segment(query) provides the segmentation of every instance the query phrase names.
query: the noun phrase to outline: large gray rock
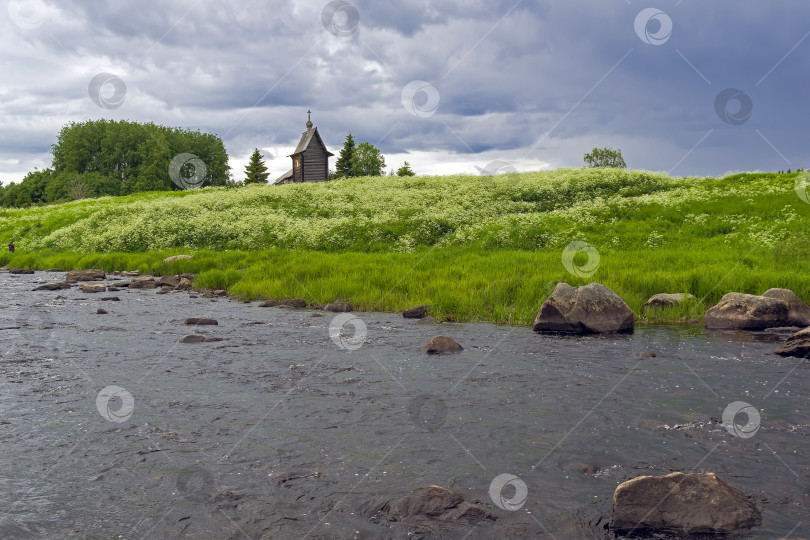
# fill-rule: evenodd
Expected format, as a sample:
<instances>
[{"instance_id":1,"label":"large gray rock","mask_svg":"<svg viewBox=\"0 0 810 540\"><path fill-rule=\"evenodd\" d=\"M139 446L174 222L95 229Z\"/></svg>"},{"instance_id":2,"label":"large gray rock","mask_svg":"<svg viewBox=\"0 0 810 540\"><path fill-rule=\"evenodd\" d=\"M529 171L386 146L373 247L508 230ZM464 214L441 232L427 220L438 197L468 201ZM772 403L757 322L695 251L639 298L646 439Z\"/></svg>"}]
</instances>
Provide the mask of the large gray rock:
<instances>
[{"instance_id":1,"label":"large gray rock","mask_svg":"<svg viewBox=\"0 0 810 540\"><path fill-rule=\"evenodd\" d=\"M82 283L80 286L80 290L85 293L97 293L106 291L106 285L103 283Z\"/></svg>"},{"instance_id":2,"label":"large gray rock","mask_svg":"<svg viewBox=\"0 0 810 540\"><path fill-rule=\"evenodd\" d=\"M69 283L73 283L81 281L96 281L106 279L106 274L103 270L97 269L90 269L88 270L73 270L67 273L65 281Z\"/></svg>"},{"instance_id":3,"label":"large gray rock","mask_svg":"<svg viewBox=\"0 0 810 540\"><path fill-rule=\"evenodd\" d=\"M71 288L71 284L66 282L59 282L57 283L51 283L42 285L35 288L34 291L46 290L49 291L67 289Z\"/></svg>"},{"instance_id":4,"label":"large gray rock","mask_svg":"<svg viewBox=\"0 0 810 540\"><path fill-rule=\"evenodd\" d=\"M193 258L189 255L183 254L179 255L177 255L168 257L164 259L163 263L168 263L179 260L189 259Z\"/></svg>"},{"instance_id":5,"label":"large gray rock","mask_svg":"<svg viewBox=\"0 0 810 540\"><path fill-rule=\"evenodd\" d=\"M448 489L432 485L427 487L419 488L402 498L386 501L375 506L373 512L375 516L385 516L394 521L401 521L416 518L426 518L452 522L459 522L476 523L485 519L494 521L498 519L496 515L477 505L468 502L460 495Z\"/></svg>"},{"instance_id":6,"label":"large gray rock","mask_svg":"<svg viewBox=\"0 0 810 540\"><path fill-rule=\"evenodd\" d=\"M788 317L783 326L795 326L802 327L810 326L810 307L803 302L798 297L794 292L788 289L773 288L763 293L762 297L772 298L784 301L788 306Z\"/></svg>"},{"instance_id":7,"label":"large gray rock","mask_svg":"<svg viewBox=\"0 0 810 540\"><path fill-rule=\"evenodd\" d=\"M534 332L573 333L579 334L598 333L631 332L634 327L633 312L622 298L608 288L598 283L593 283L577 288L560 282L541 307L534 324Z\"/></svg>"},{"instance_id":8,"label":"large gray rock","mask_svg":"<svg viewBox=\"0 0 810 540\"><path fill-rule=\"evenodd\" d=\"M790 336L785 342L780 344L774 349L774 353L784 356L790 356L806 358L810 355L810 325L808 327Z\"/></svg>"},{"instance_id":9,"label":"large gray rock","mask_svg":"<svg viewBox=\"0 0 810 540\"><path fill-rule=\"evenodd\" d=\"M686 293L661 293L653 296L648 300L644 306L642 311L646 313L649 309L663 309L678 306L685 300L695 298L692 294Z\"/></svg>"},{"instance_id":10,"label":"large gray rock","mask_svg":"<svg viewBox=\"0 0 810 540\"><path fill-rule=\"evenodd\" d=\"M426 344L422 348L423 352L431 355L444 354L451 354L463 351L463 347L450 337L444 336L435 336Z\"/></svg>"},{"instance_id":11,"label":"large gray rock","mask_svg":"<svg viewBox=\"0 0 810 540\"><path fill-rule=\"evenodd\" d=\"M151 276L139 276L134 278L129 282L128 287L131 289L154 289L158 287L158 282ZM122 287L125 284L121 284Z\"/></svg>"},{"instance_id":12,"label":"large gray rock","mask_svg":"<svg viewBox=\"0 0 810 540\"><path fill-rule=\"evenodd\" d=\"M663 476L641 476L620 484L614 494L611 528L618 531L650 532L655 531L683 534L718 533L737 533L744 532L762 522L760 513L741 491L729 485L712 473L696 473L686 474L677 472Z\"/></svg>"},{"instance_id":13,"label":"large gray rock","mask_svg":"<svg viewBox=\"0 0 810 540\"><path fill-rule=\"evenodd\" d=\"M706 311L704 318L706 327L712 329L727 329L762 330L773 327L788 326L787 322L789 313L788 303L780 299L733 292L723 296L718 304Z\"/></svg>"}]
</instances>

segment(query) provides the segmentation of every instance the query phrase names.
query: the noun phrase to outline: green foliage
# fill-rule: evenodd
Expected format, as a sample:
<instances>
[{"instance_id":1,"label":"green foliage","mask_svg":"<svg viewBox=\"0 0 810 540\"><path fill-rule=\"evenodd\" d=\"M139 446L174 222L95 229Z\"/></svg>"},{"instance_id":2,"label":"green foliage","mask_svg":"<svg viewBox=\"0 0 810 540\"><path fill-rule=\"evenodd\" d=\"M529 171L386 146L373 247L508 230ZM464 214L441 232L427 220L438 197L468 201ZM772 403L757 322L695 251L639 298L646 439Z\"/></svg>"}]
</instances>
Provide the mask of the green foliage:
<instances>
[{"instance_id":1,"label":"green foliage","mask_svg":"<svg viewBox=\"0 0 810 540\"><path fill-rule=\"evenodd\" d=\"M252 184L266 184L268 180L269 174L265 162L257 147L252 154L249 162L245 169L246 176L244 182L245 185Z\"/></svg>"},{"instance_id":2,"label":"green foliage","mask_svg":"<svg viewBox=\"0 0 810 540\"><path fill-rule=\"evenodd\" d=\"M594 148L591 152L584 155L585 164L590 167L604 167L625 169L626 165L620 150L606 147Z\"/></svg>"},{"instance_id":3,"label":"green foliage","mask_svg":"<svg viewBox=\"0 0 810 540\"><path fill-rule=\"evenodd\" d=\"M402 167L397 170L396 175L401 177L404 176L415 176L415 172L411 168L409 162L405 161Z\"/></svg>"},{"instance_id":4,"label":"green foliage","mask_svg":"<svg viewBox=\"0 0 810 540\"><path fill-rule=\"evenodd\" d=\"M353 136L349 133L346 137L343 148L341 150L336 165L336 178L342 178L355 176L354 171L354 160L355 144Z\"/></svg>"},{"instance_id":5,"label":"green foliage","mask_svg":"<svg viewBox=\"0 0 810 540\"><path fill-rule=\"evenodd\" d=\"M354 153L354 166L355 176L384 176L385 161L384 157L379 149L370 143L366 142L362 142L357 147Z\"/></svg>"},{"instance_id":6,"label":"green foliage","mask_svg":"<svg viewBox=\"0 0 810 540\"><path fill-rule=\"evenodd\" d=\"M34 204L61 202L89 197L114 196L144 191L162 191L183 189L173 183L169 174L169 165L178 154L189 153L198 156L206 165L205 185L224 186L229 176L228 157L221 139L213 134L126 121L99 120L80 123L72 122L61 129L53 149L52 169L30 172L19 184L12 183L0 190L0 204L5 207L24 207Z\"/></svg>"}]
</instances>

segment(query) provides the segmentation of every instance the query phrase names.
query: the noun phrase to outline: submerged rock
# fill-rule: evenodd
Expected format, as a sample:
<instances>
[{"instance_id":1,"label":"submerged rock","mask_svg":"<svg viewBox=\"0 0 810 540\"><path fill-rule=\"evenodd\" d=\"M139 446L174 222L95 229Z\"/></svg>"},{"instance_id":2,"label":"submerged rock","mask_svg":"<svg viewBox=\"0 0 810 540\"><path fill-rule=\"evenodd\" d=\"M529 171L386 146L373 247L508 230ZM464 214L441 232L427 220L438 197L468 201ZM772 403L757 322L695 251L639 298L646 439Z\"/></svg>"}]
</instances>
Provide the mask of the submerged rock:
<instances>
[{"instance_id":1,"label":"submerged rock","mask_svg":"<svg viewBox=\"0 0 810 540\"><path fill-rule=\"evenodd\" d=\"M59 282L55 283L45 284L35 288L34 291L46 290L49 291L65 289L69 289L71 286L71 284L67 282Z\"/></svg>"},{"instance_id":2,"label":"submerged rock","mask_svg":"<svg viewBox=\"0 0 810 540\"><path fill-rule=\"evenodd\" d=\"M773 327L790 326L787 322L789 312L788 303L780 299L733 292L723 296L718 304L709 309L705 314L704 319L707 328L715 329L762 330Z\"/></svg>"},{"instance_id":3,"label":"submerged rock","mask_svg":"<svg viewBox=\"0 0 810 540\"><path fill-rule=\"evenodd\" d=\"M435 354L449 354L463 351L463 347L450 337L444 336L435 336L426 344L422 348L423 352L434 355Z\"/></svg>"},{"instance_id":4,"label":"submerged rock","mask_svg":"<svg viewBox=\"0 0 810 540\"><path fill-rule=\"evenodd\" d=\"M460 495L448 489L434 485L416 489L409 494L401 498L389 500L377 505L373 510L374 516L384 516L393 521L400 521L415 518L427 518L454 522L461 521L473 524L485 519L496 521L498 517L480 506L468 502Z\"/></svg>"},{"instance_id":5,"label":"submerged rock","mask_svg":"<svg viewBox=\"0 0 810 540\"><path fill-rule=\"evenodd\" d=\"M187 335L180 340L180 343L201 343L206 341L206 337L201 335Z\"/></svg>"},{"instance_id":6,"label":"submerged rock","mask_svg":"<svg viewBox=\"0 0 810 540\"><path fill-rule=\"evenodd\" d=\"M188 318L184 321L186 325L218 325L218 321L212 318Z\"/></svg>"},{"instance_id":7,"label":"submerged rock","mask_svg":"<svg viewBox=\"0 0 810 540\"><path fill-rule=\"evenodd\" d=\"M275 307L279 306L281 302L277 300L270 300L260 303L258 307Z\"/></svg>"},{"instance_id":8,"label":"submerged rock","mask_svg":"<svg viewBox=\"0 0 810 540\"><path fill-rule=\"evenodd\" d=\"M540 308L533 328L535 332L586 334L591 333L605 333L632 332L634 327L633 313L625 301L609 288L594 282L576 289L565 283L559 283Z\"/></svg>"},{"instance_id":9,"label":"submerged rock","mask_svg":"<svg viewBox=\"0 0 810 540\"><path fill-rule=\"evenodd\" d=\"M662 476L641 476L620 484L614 494L611 528L617 531L647 531L672 532L677 534L728 533L744 532L761 522L761 514L741 491L727 484L712 473L696 473L686 474L678 472Z\"/></svg>"},{"instance_id":10,"label":"submerged rock","mask_svg":"<svg viewBox=\"0 0 810 540\"><path fill-rule=\"evenodd\" d=\"M90 269L88 270L73 270L67 273L65 281L69 283L73 283L81 281L96 281L106 279L106 274L103 270L97 269Z\"/></svg>"},{"instance_id":11,"label":"submerged rock","mask_svg":"<svg viewBox=\"0 0 810 540\"><path fill-rule=\"evenodd\" d=\"M417 320L415 324L425 325L432 324L438 324L439 322L437 319L431 316L427 316L423 318L418 320Z\"/></svg>"},{"instance_id":12,"label":"submerged rock","mask_svg":"<svg viewBox=\"0 0 810 540\"><path fill-rule=\"evenodd\" d=\"M790 336L785 342L778 345L774 350L775 353L784 356L802 357L803 358L810 356L810 325L808 327Z\"/></svg>"},{"instance_id":13,"label":"submerged rock","mask_svg":"<svg viewBox=\"0 0 810 540\"><path fill-rule=\"evenodd\" d=\"M403 317L406 318L421 319L425 317L430 306L428 305L421 305L413 307L407 309L402 312Z\"/></svg>"}]
</instances>

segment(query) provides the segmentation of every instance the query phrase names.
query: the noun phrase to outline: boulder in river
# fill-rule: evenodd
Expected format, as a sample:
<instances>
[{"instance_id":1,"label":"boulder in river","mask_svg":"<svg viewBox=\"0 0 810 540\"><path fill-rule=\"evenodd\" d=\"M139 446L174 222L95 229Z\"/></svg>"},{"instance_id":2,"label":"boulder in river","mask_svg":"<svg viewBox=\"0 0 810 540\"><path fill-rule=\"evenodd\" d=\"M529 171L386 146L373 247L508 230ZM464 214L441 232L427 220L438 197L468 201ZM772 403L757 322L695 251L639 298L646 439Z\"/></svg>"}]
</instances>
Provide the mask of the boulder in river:
<instances>
[{"instance_id":1,"label":"boulder in river","mask_svg":"<svg viewBox=\"0 0 810 540\"><path fill-rule=\"evenodd\" d=\"M345 312L349 312L353 311L353 307L351 303L347 302L336 301L336 302L331 303L324 306L324 310L326 311L338 313Z\"/></svg>"},{"instance_id":2,"label":"boulder in river","mask_svg":"<svg viewBox=\"0 0 810 540\"><path fill-rule=\"evenodd\" d=\"M157 288L158 282L151 276L136 276L138 277L133 277L128 286L131 289L152 289ZM122 284L118 286L124 286Z\"/></svg>"},{"instance_id":3,"label":"boulder in river","mask_svg":"<svg viewBox=\"0 0 810 540\"><path fill-rule=\"evenodd\" d=\"M435 336L426 344L422 348L423 352L433 355L440 354L451 354L463 351L463 347L450 337L444 336Z\"/></svg>"},{"instance_id":4,"label":"boulder in river","mask_svg":"<svg viewBox=\"0 0 810 540\"><path fill-rule=\"evenodd\" d=\"M495 521L499 518L482 507L464 500L462 496L448 489L438 486L433 485L416 489L404 497L386 501L377 505L372 510L375 517L384 516L393 521L400 521L412 518L429 518L443 521L477 523L485 519Z\"/></svg>"},{"instance_id":5,"label":"boulder in river","mask_svg":"<svg viewBox=\"0 0 810 540\"><path fill-rule=\"evenodd\" d=\"M164 259L163 261L164 263L168 263L179 260L185 260L193 258L189 255L184 254L180 254L180 255L171 256Z\"/></svg>"},{"instance_id":6,"label":"boulder in river","mask_svg":"<svg viewBox=\"0 0 810 540\"><path fill-rule=\"evenodd\" d=\"M695 298L691 293L661 293L653 296L647 301L642 310L645 314L649 309L662 309L679 306L684 300L693 299Z\"/></svg>"},{"instance_id":7,"label":"boulder in river","mask_svg":"<svg viewBox=\"0 0 810 540\"><path fill-rule=\"evenodd\" d=\"M22 269L12 268L7 271L11 274L30 275L35 273L35 271L34 270Z\"/></svg>"},{"instance_id":8,"label":"boulder in river","mask_svg":"<svg viewBox=\"0 0 810 540\"><path fill-rule=\"evenodd\" d=\"M206 337L201 335L187 335L180 340L180 343L201 343L206 341Z\"/></svg>"},{"instance_id":9,"label":"boulder in river","mask_svg":"<svg viewBox=\"0 0 810 540\"><path fill-rule=\"evenodd\" d=\"M120 298L117 296L111 296L109 297L104 297L99 300L103 301L120 301Z\"/></svg>"},{"instance_id":10,"label":"boulder in river","mask_svg":"<svg viewBox=\"0 0 810 540\"><path fill-rule=\"evenodd\" d=\"M106 278L106 274L103 270L97 269L91 269L87 270L73 270L68 272L65 281L69 283L73 283L81 281L98 281Z\"/></svg>"},{"instance_id":11,"label":"boulder in river","mask_svg":"<svg viewBox=\"0 0 810 540\"><path fill-rule=\"evenodd\" d=\"M69 289L71 286L71 284L67 282L60 282L56 283L51 283L42 285L32 290L36 291L45 290L49 291L65 289Z\"/></svg>"},{"instance_id":12,"label":"boulder in river","mask_svg":"<svg viewBox=\"0 0 810 540\"><path fill-rule=\"evenodd\" d=\"M788 289L772 288L765 292L762 296L768 298L774 298L784 301L788 306L788 315L783 326L793 326L802 327L810 326L810 306L806 305L794 292Z\"/></svg>"},{"instance_id":13,"label":"boulder in river","mask_svg":"<svg viewBox=\"0 0 810 540\"><path fill-rule=\"evenodd\" d=\"M163 286L168 286L173 288L179 285L181 278L178 276L162 276L158 281L158 285Z\"/></svg>"},{"instance_id":14,"label":"boulder in river","mask_svg":"<svg viewBox=\"0 0 810 540\"><path fill-rule=\"evenodd\" d=\"M778 345L774 350L775 353L784 356L788 356L806 358L810 355L810 325L808 327L792 335L784 342Z\"/></svg>"},{"instance_id":15,"label":"boulder in river","mask_svg":"<svg viewBox=\"0 0 810 540\"><path fill-rule=\"evenodd\" d=\"M96 313L99 314L108 314L108 312L102 308L98 308Z\"/></svg>"},{"instance_id":16,"label":"boulder in river","mask_svg":"<svg viewBox=\"0 0 810 540\"><path fill-rule=\"evenodd\" d=\"M543 304L535 320L534 332L587 334L592 333L605 333L632 332L634 327L633 312L624 300L607 287L597 283L592 283L576 288L564 283L559 283Z\"/></svg>"},{"instance_id":17,"label":"boulder in river","mask_svg":"<svg viewBox=\"0 0 810 540\"><path fill-rule=\"evenodd\" d=\"M614 494L611 527L615 531L654 532L668 532L678 534L720 533L724 534L745 532L761 522L761 514L741 491L729 485L712 473L696 473L686 474L677 472L663 476L641 476L620 484Z\"/></svg>"},{"instance_id":18,"label":"boulder in river","mask_svg":"<svg viewBox=\"0 0 810 540\"><path fill-rule=\"evenodd\" d=\"M186 325L218 325L218 321L212 318L188 318L184 321Z\"/></svg>"},{"instance_id":19,"label":"boulder in river","mask_svg":"<svg viewBox=\"0 0 810 540\"><path fill-rule=\"evenodd\" d=\"M403 317L406 318L421 319L425 317L430 306L428 305L419 305L407 309L402 312Z\"/></svg>"},{"instance_id":20,"label":"boulder in river","mask_svg":"<svg viewBox=\"0 0 810 540\"><path fill-rule=\"evenodd\" d=\"M106 285L102 283L82 283L80 286L80 290L85 293L97 293L106 291Z\"/></svg>"},{"instance_id":21,"label":"boulder in river","mask_svg":"<svg viewBox=\"0 0 810 540\"><path fill-rule=\"evenodd\" d=\"M789 313L788 304L782 299L732 292L723 296L718 304L706 311L704 321L707 328L716 329L762 330L773 327L788 326L787 322Z\"/></svg>"}]
</instances>

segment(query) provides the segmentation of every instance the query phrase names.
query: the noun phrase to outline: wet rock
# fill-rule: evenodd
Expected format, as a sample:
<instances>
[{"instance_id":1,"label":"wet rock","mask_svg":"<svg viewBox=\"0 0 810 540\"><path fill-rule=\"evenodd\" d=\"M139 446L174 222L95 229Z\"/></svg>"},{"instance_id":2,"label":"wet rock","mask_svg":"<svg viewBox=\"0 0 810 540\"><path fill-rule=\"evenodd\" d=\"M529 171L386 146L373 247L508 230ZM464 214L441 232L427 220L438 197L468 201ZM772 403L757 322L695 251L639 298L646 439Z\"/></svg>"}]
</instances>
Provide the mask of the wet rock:
<instances>
[{"instance_id":1,"label":"wet rock","mask_svg":"<svg viewBox=\"0 0 810 540\"><path fill-rule=\"evenodd\" d=\"M205 341L208 342L219 342L224 341L224 338L218 337L207 337Z\"/></svg>"},{"instance_id":2,"label":"wet rock","mask_svg":"<svg viewBox=\"0 0 810 540\"><path fill-rule=\"evenodd\" d=\"M206 337L201 335L187 335L180 340L181 343L202 343L206 341Z\"/></svg>"},{"instance_id":3,"label":"wet rock","mask_svg":"<svg viewBox=\"0 0 810 540\"><path fill-rule=\"evenodd\" d=\"M740 293L728 293L722 297L719 303L711 308L705 313L704 320L707 328L716 329L763 330L770 327L789 326L786 322L789 314L788 304L784 301L779 299Z\"/></svg>"},{"instance_id":4,"label":"wet rock","mask_svg":"<svg viewBox=\"0 0 810 540\"><path fill-rule=\"evenodd\" d=\"M299 298L297 299L288 299L281 302L277 307L284 308L293 308L298 309L305 308L307 304L304 299Z\"/></svg>"},{"instance_id":5,"label":"wet rock","mask_svg":"<svg viewBox=\"0 0 810 540\"><path fill-rule=\"evenodd\" d=\"M193 258L189 255L184 254L180 254L180 255L171 256L164 259L163 261L164 263L168 263L179 260L185 260Z\"/></svg>"},{"instance_id":6,"label":"wet rock","mask_svg":"<svg viewBox=\"0 0 810 540\"><path fill-rule=\"evenodd\" d=\"M778 345L774 350L775 353L784 356L802 357L803 358L810 356L810 325L808 327L790 336L785 342Z\"/></svg>"},{"instance_id":7,"label":"wet rock","mask_svg":"<svg viewBox=\"0 0 810 540\"><path fill-rule=\"evenodd\" d=\"M184 321L186 325L218 325L218 321L212 318L188 318Z\"/></svg>"},{"instance_id":8,"label":"wet rock","mask_svg":"<svg viewBox=\"0 0 810 540\"><path fill-rule=\"evenodd\" d=\"M199 295L190 295L189 298L194 299L200 298L197 296Z\"/></svg>"},{"instance_id":9,"label":"wet rock","mask_svg":"<svg viewBox=\"0 0 810 540\"><path fill-rule=\"evenodd\" d=\"M772 288L765 292L762 296L768 298L780 299L788 305L788 315L786 320L784 326L795 326L802 327L810 326L810 307L800 300L794 292L788 289Z\"/></svg>"},{"instance_id":10,"label":"wet rock","mask_svg":"<svg viewBox=\"0 0 810 540\"><path fill-rule=\"evenodd\" d=\"M67 273L65 281L69 283L73 283L81 281L96 281L106 279L106 274L103 270L97 269L90 269L88 270L73 270Z\"/></svg>"},{"instance_id":11,"label":"wet rock","mask_svg":"<svg viewBox=\"0 0 810 540\"><path fill-rule=\"evenodd\" d=\"M686 293L661 293L653 296L647 301L642 310L645 314L650 309L661 309L679 306L685 299L692 299L696 298L692 294Z\"/></svg>"},{"instance_id":12,"label":"wet rock","mask_svg":"<svg viewBox=\"0 0 810 540\"><path fill-rule=\"evenodd\" d=\"M220 297L226 297L227 295L227 290L219 289L221 290L214 290L212 294L215 296Z\"/></svg>"},{"instance_id":13,"label":"wet rock","mask_svg":"<svg viewBox=\"0 0 810 540\"><path fill-rule=\"evenodd\" d=\"M406 318L421 319L425 317L430 306L428 305L421 305L413 307L407 309L402 312L403 317Z\"/></svg>"},{"instance_id":14,"label":"wet rock","mask_svg":"<svg viewBox=\"0 0 810 540\"><path fill-rule=\"evenodd\" d=\"M686 474L677 472L663 476L641 476L620 484L614 494L611 528L617 531L647 531L674 532L678 534L733 533L744 532L761 522L760 513L741 491L727 484L712 473L696 473Z\"/></svg>"},{"instance_id":15,"label":"wet rock","mask_svg":"<svg viewBox=\"0 0 810 540\"><path fill-rule=\"evenodd\" d=\"M431 316L427 316L423 318L418 320L415 324L422 324L426 325L431 324L438 324L439 322L437 319Z\"/></svg>"},{"instance_id":16,"label":"wet rock","mask_svg":"<svg viewBox=\"0 0 810 540\"><path fill-rule=\"evenodd\" d=\"M349 312L353 311L353 307L351 303L346 302L336 301L325 306L324 309L326 311L338 313L345 312Z\"/></svg>"},{"instance_id":17,"label":"wet rock","mask_svg":"<svg viewBox=\"0 0 810 540\"><path fill-rule=\"evenodd\" d=\"M429 518L444 521L475 523L485 519L496 521L498 517L480 506L465 501L462 496L448 489L432 485L424 488L419 488L402 498L385 501L374 508L373 513L377 516L385 516L394 521L400 521L412 518Z\"/></svg>"},{"instance_id":18,"label":"wet rock","mask_svg":"<svg viewBox=\"0 0 810 540\"><path fill-rule=\"evenodd\" d=\"M34 274L35 273L33 270L23 269L12 268L7 271L11 274L28 275Z\"/></svg>"},{"instance_id":19,"label":"wet rock","mask_svg":"<svg viewBox=\"0 0 810 540\"><path fill-rule=\"evenodd\" d=\"M577 334L631 332L634 327L633 313L625 301L609 288L595 282L578 288L560 282L543 304L535 321L534 332L567 333Z\"/></svg>"},{"instance_id":20,"label":"wet rock","mask_svg":"<svg viewBox=\"0 0 810 540\"><path fill-rule=\"evenodd\" d=\"M102 283L82 283L80 286L80 290L85 293L97 293L106 291L106 285Z\"/></svg>"},{"instance_id":21,"label":"wet rock","mask_svg":"<svg viewBox=\"0 0 810 540\"><path fill-rule=\"evenodd\" d=\"M99 314L107 314L108 312L102 308L98 308L96 313Z\"/></svg>"},{"instance_id":22,"label":"wet rock","mask_svg":"<svg viewBox=\"0 0 810 540\"><path fill-rule=\"evenodd\" d=\"M171 288L166 288L164 287L162 288L155 293L158 294L169 294L169 293L171 290Z\"/></svg>"},{"instance_id":23,"label":"wet rock","mask_svg":"<svg viewBox=\"0 0 810 540\"><path fill-rule=\"evenodd\" d=\"M111 296L109 297L104 297L99 300L103 301L120 301L120 298L116 296Z\"/></svg>"},{"instance_id":24,"label":"wet rock","mask_svg":"<svg viewBox=\"0 0 810 540\"><path fill-rule=\"evenodd\" d=\"M178 284L174 287L176 291L177 290L187 290L191 288L192 286L192 281L186 278L181 277Z\"/></svg>"},{"instance_id":25,"label":"wet rock","mask_svg":"<svg viewBox=\"0 0 810 540\"><path fill-rule=\"evenodd\" d=\"M258 306L263 308L270 307L278 307L281 303L280 301L276 300L269 300L264 302L263 302Z\"/></svg>"},{"instance_id":26,"label":"wet rock","mask_svg":"<svg viewBox=\"0 0 810 540\"><path fill-rule=\"evenodd\" d=\"M65 289L69 289L71 286L71 284L66 282L59 282L55 283L45 284L35 288L34 291L45 290L49 291Z\"/></svg>"},{"instance_id":27,"label":"wet rock","mask_svg":"<svg viewBox=\"0 0 810 540\"><path fill-rule=\"evenodd\" d=\"M181 278L178 276L162 276L158 281L158 286L164 286L175 287L179 285Z\"/></svg>"},{"instance_id":28,"label":"wet rock","mask_svg":"<svg viewBox=\"0 0 810 540\"><path fill-rule=\"evenodd\" d=\"M802 327L788 326L790 327L779 327L769 328L765 330L766 333L777 334L793 334L802 330Z\"/></svg>"},{"instance_id":29,"label":"wet rock","mask_svg":"<svg viewBox=\"0 0 810 540\"><path fill-rule=\"evenodd\" d=\"M462 351L463 347L450 337L444 336L434 336L427 344L422 347L423 352L430 354L447 354L456 353Z\"/></svg>"},{"instance_id":30,"label":"wet rock","mask_svg":"<svg viewBox=\"0 0 810 540\"><path fill-rule=\"evenodd\" d=\"M154 289L158 287L158 283L153 277L149 276L139 276L133 278L128 285L130 289Z\"/></svg>"}]
</instances>

